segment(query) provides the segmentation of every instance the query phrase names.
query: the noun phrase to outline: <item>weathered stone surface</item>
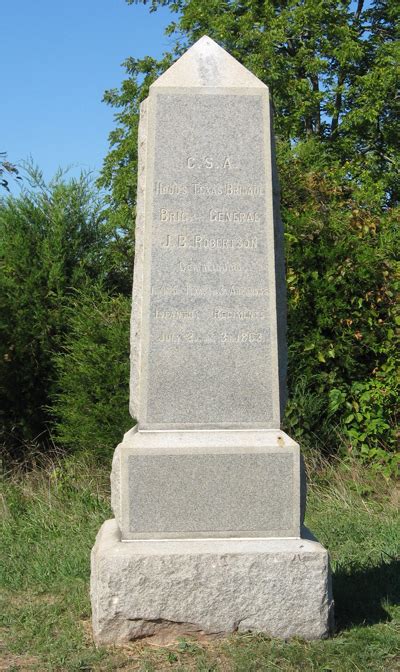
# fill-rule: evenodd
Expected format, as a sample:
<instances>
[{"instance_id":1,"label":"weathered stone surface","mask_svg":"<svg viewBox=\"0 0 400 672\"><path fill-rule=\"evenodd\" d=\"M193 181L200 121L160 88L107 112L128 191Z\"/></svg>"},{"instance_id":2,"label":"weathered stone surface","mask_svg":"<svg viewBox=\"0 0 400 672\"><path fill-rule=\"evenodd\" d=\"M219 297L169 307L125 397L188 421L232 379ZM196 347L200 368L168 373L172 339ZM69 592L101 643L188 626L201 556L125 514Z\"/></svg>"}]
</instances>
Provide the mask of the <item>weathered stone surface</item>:
<instances>
[{"instance_id":1,"label":"weathered stone surface","mask_svg":"<svg viewBox=\"0 0 400 672\"><path fill-rule=\"evenodd\" d=\"M173 66L153 84L142 112L139 134L139 180L132 332L131 411L141 428L218 427L279 427L285 392L285 290L281 231L274 161L268 88L209 38L202 38Z\"/></svg>"},{"instance_id":2,"label":"weathered stone surface","mask_svg":"<svg viewBox=\"0 0 400 672\"><path fill-rule=\"evenodd\" d=\"M146 190L146 163L147 141L147 99L140 106L140 119L138 131L138 165L136 211L135 242L135 255L130 334L130 411L133 417L137 417L139 405L139 382L142 347L141 331L142 319L143 287L144 255L145 196Z\"/></svg>"},{"instance_id":3,"label":"weathered stone surface","mask_svg":"<svg viewBox=\"0 0 400 672\"><path fill-rule=\"evenodd\" d=\"M124 539L199 537L299 537L305 496L304 474L300 468L299 446L281 430L254 430L138 431L136 427L127 433L115 453L112 474L112 506Z\"/></svg>"},{"instance_id":4,"label":"weathered stone surface","mask_svg":"<svg viewBox=\"0 0 400 672\"><path fill-rule=\"evenodd\" d=\"M121 542L117 525L114 520L108 520L100 529L92 555L91 593L93 609L93 626L95 639L98 644L122 643L131 639L156 636L163 644L185 634L196 635L221 635L237 631L260 631L276 637L285 638L296 636L308 639L320 638L328 635L332 602L327 551L317 541L308 539L198 540Z\"/></svg>"},{"instance_id":5,"label":"weathered stone surface","mask_svg":"<svg viewBox=\"0 0 400 672\"><path fill-rule=\"evenodd\" d=\"M328 553L301 528L305 505L305 478L298 445L279 429L285 401L286 327L283 245L268 88L210 39L205 36L151 86L149 98L142 105L139 132L139 166L134 279L131 331L131 412L138 422L115 451L111 476L112 504L116 519L103 524L92 552L91 592L94 636L98 644L116 644L137 638L151 637L162 643L186 634L206 637L250 629L278 637L318 638L327 636L332 613Z\"/></svg>"}]
</instances>

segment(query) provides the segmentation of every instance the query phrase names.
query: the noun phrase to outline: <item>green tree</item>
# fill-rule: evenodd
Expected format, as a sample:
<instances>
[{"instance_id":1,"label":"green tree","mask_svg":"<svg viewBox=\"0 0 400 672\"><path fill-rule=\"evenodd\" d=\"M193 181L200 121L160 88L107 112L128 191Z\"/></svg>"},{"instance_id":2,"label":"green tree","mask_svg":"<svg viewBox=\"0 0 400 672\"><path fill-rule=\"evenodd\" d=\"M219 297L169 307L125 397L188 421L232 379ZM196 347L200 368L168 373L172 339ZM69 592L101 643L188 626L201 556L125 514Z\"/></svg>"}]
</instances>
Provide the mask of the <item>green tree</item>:
<instances>
[{"instance_id":1,"label":"green tree","mask_svg":"<svg viewBox=\"0 0 400 672\"><path fill-rule=\"evenodd\" d=\"M147 95L150 84L201 35L208 34L269 86L273 98L278 162L282 191L282 213L285 226L289 310L288 315L290 395L286 420L288 428L304 442L314 443L321 434L321 418L325 418L325 447L334 448L333 427L339 424L348 451L385 463L385 450L394 448L395 410L392 403L397 359L394 343L396 324L396 234L398 226L399 142L399 67L400 60L398 6L395 0L352 1L325 0L179 0L141 0L153 10L166 5L173 11L167 32L174 46L159 62L151 57L125 60L127 76L120 89L107 90L104 101L116 109L116 127L110 135L110 151L106 156L99 184L109 189L108 208L110 225L128 233L121 236L120 247L133 248L132 226L135 208L137 163L137 129L140 104Z\"/></svg>"},{"instance_id":2,"label":"green tree","mask_svg":"<svg viewBox=\"0 0 400 672\"><path fill-rule=\"evenodd\" d=\"M24 452L24 446L35 440L44 440L47 426L52 417L48 407L55 382L53 353L60 349L67 327L66 310L69 298L75 290L104 275L104 250L106 235L103 225L102 204L88 177L64 182L61 175L48 186L44 184L39 172L31 170L28 179L36 185L31 191L24 190L18 198L9 197L0 202L0 395L2 441L8 451L17 456Z\"/></svg>"},{"instance_id":3,"label":"green tree","mask_svg":"<svg viewBox=\"0 0 400 672\"><path fill-rule=\"evenodd\" d=\"M73 295L66 311L68 330L63 341L63 348L54 354L57 384L53 397L52 409L55 419L56 438L62 446L71 451L87 452L99 459L110 458L117 443L132 424L128 409L129 391L129 320L131 299L121 294L110 295L101 284L94 283Z\"/></svg>"},{"instance_id":4,"label":"green tree","mask_svg":"<svg viewBox=\"0 0 400 672\"><path fill-rule=\"evenodd\" d=\"M287 0L283 1L269 0L211 0L205 4L202 0L142 0L154 11L160 6L168 6L177 14L165 32L176 40L172 50L159 61L149 57L139 59L127 58L124 64L128 75L120 90L114 89L106 92L104 101L118 110L116 116L117 127L110 135L110 151L104 162L101 184L111 189L110 208L118 223L124 227L134 208L136 188L136 132L140 102L146 97L150 83L196 40L206 33L224 47L268 85L273 97L275 112L275 130L280 142L290 143L292 147L311 138L321 143L326 161L338 161L348 182L357 183L370 204L395 206L398 196L399 154L399 70L400 58L398 8L396 0L376 0L371 3L330 0ZM126 0L130 5L136 0Z\"/></svg>"},{"instance_id":5,"label":"green tree","mask_svg":"<svg viewBox=\"0 0 400 672\"><path fill-rule=\"evenodd\" d=\"M0 186L9 192L8 180L6 176L11 175L17 180L21 180L22 179L16 166L7 160L7 152L0 152Z\"/></svg>"}]
</instances>

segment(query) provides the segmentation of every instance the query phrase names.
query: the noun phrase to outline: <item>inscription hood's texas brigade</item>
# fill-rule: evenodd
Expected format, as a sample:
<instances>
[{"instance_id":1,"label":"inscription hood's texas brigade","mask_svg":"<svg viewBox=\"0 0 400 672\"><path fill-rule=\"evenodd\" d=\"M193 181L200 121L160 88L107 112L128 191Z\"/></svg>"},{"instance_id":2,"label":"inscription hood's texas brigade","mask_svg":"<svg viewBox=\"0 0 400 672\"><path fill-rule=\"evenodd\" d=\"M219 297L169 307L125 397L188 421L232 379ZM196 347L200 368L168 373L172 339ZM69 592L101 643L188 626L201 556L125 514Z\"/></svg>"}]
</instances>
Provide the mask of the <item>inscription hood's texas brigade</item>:
<instances>
[{"instance_id":1,"label":"inscription hood's texas brigade","mask_svg":"<svg viewBox=\"0 0 400 672\"><path fill-rule=\"evenodd\" d=\"M115 519L102 525L92 555L92 596L94 636L99 643L115 643L146 636L174 636L192 632L223 633L237 629L265 631L274 636L322 637L328 632L331 602L327 551L302 527L305 502L305 487L298 445L279 429L285 398L286 353L283 245L268 88L207 36L202 38L150 87L150 95L141 107L134 281L131 332L131 413L137 423L115 451L112 474L112 503Z\"/></svg>"}]
</instances>

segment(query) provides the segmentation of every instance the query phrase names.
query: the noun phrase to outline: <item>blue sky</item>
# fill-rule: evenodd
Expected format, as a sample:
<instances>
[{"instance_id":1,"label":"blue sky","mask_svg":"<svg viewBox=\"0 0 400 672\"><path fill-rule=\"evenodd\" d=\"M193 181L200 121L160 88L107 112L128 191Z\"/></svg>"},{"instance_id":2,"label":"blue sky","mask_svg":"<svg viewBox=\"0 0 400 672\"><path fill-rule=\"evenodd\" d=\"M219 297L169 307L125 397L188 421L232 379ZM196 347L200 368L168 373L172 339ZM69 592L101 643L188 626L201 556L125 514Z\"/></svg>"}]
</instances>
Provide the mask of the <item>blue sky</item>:
<instances>
[{"instance_id":1,"label":"blue sky","mask_svg":"<svg viewBox=\"0 0 400 672\"><path fill-rule=\"evenodd\" d=\"M171 46L171 38L164 36L164 29L171 19L171 11L162 8L153 14L144 5L129 5L123 0L17 0L1 2L0 151L7 151L7 159L17 164L30 156L42 170L46 179L50 179L59 167L72 166L70 174L75 176L82 170L99 170L108 148L108 135L113 127L113 110L101 102L105 89L118 87L126 74L120 63L128 56L139 57L149 54L158 57Z\"/></svg>"}]
</instances>

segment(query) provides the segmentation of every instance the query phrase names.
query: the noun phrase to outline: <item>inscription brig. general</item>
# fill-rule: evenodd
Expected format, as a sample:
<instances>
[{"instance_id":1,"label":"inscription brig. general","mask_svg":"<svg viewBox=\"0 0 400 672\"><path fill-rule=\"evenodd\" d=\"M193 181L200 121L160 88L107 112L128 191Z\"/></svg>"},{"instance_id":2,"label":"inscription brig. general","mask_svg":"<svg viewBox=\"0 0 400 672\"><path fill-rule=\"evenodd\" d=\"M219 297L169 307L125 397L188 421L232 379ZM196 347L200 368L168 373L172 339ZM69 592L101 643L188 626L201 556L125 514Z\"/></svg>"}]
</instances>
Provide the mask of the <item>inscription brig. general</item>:
<instances>
[{"instance_id":1,"label":"inscription brig. general","mask_svg":"<svg viewBox=\"0 0 400 672\"><path fill-rule=\"evenodd\" d=\"M234 211L210 209L208 221L219 223L259 223L262 219L262 215L256 211L244 211L234 210ZM159 219L161 223L170 223L185 224L193 221L194 217L187 211L178 209L179 210L171 210L167 208L160 208L159 215Z\"/></svg>"}]
</instances>

